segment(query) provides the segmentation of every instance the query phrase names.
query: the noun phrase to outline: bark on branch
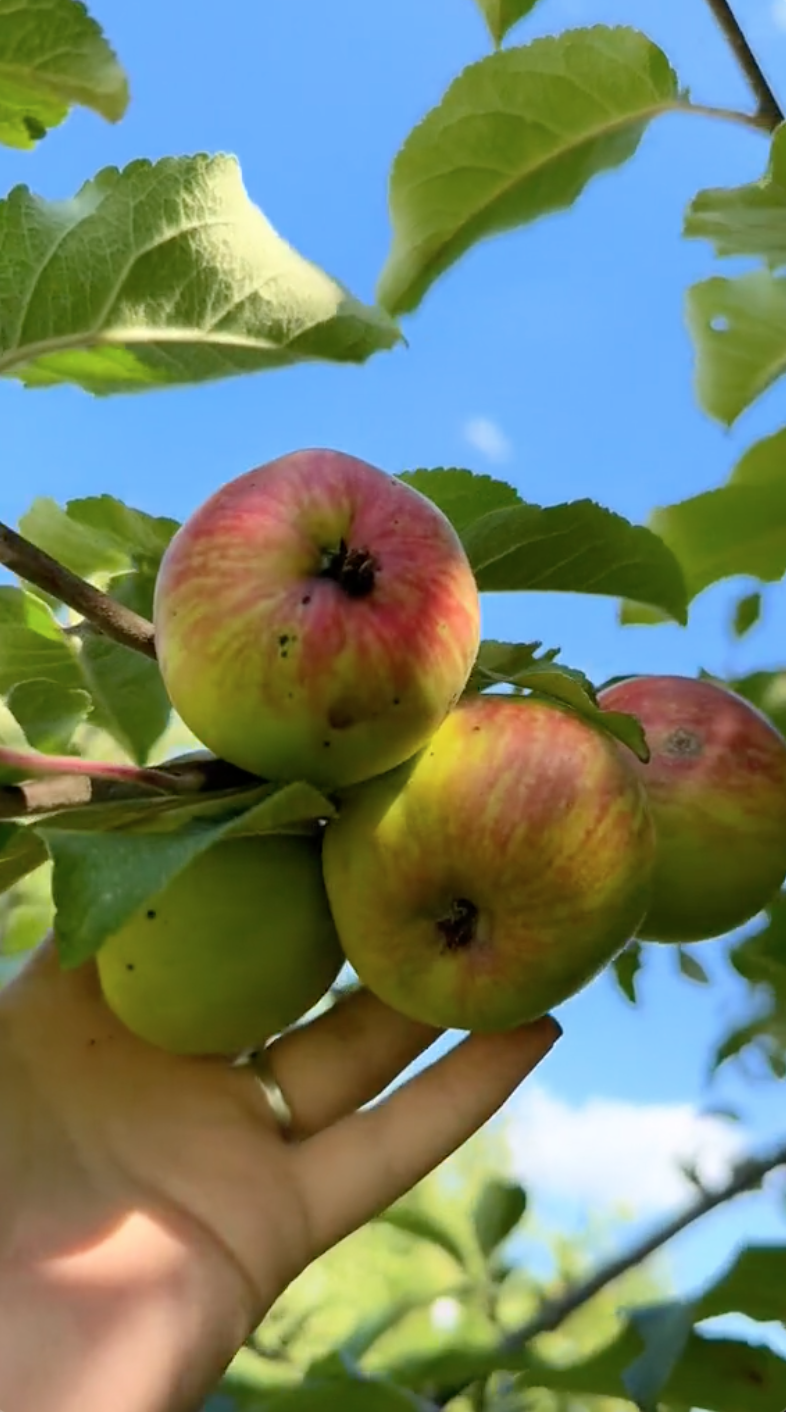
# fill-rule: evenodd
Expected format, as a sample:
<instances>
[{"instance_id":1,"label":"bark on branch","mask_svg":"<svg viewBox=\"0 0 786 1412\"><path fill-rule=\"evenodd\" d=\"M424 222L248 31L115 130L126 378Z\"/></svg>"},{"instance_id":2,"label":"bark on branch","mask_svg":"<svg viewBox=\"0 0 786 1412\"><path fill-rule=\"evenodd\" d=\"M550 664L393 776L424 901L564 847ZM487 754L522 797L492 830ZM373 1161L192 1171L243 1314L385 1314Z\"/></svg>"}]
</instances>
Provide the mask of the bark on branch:
<instances>
[{"instance_id":1,"label":"bark on branch","mask_svg":"<svg viewBox=\"0 0 786 1412\"><path fill-rule=\"evenodd\" d=\"M155 660L156 656L153 625L144 618L118 603L74 573L4 524L0 523L0 563L21 578L40 588L80 614L99 632L120 644Z\"/></svg>"},{"instance_id":2,"label":"bark on branch","mask_svg":"<svg viewBox=\"0 0 786 1412\"><path fill-rule=\"evenodd\" d=\"M0 786L0 821L33 818L52 811L120 801L133 801L150 797L151 782L158 791L180 797L229 790L260 783L259 779L220 759L204 761L171 761L155 767L155 781L146 781L144 771L139 771L138 782L88 776L84 774L61 774L50 778L34 779L19 784Z\"/></svg>"},{"instance_id":3,"label":"bark on branch","mask_svg":"<svg viewBox=\"0 0 786 1412\"><path fill-rule=\"evenodd\" d=\"M544 1334L553 1332L570 1316L610 1284L639 1265L679 1234L711 1211L735 1198L760 1186L765 1177L780 1167L786 1167L786 1141L782 1141L771 1151L760 1158L751 1158L738 1163L728 1181L714 1190L701 1190L696 1199L677 1216L629 1248L627 1252L603 1265L585 1280L576 1283L557 1299L544 1302L532 1318L504 1338L501 1350L504 1367L504 1353L518 1352L527 1344ZM442 1389L434 1404L441 1409L466 1390L466 1384Z\"/></svg>"},{"instance_id":4,"label":"bark on branch","mask_svg":"<svg viewBox=\"0 0 786 1412\"><path fill-rule=\"evenodd\" d=\"M757 115L772 132L784 119L784 114L738 21L728 0L707 0L708 6L726 39L745 77L757 100L758 106Z\"/></svg>"}]
</instances>

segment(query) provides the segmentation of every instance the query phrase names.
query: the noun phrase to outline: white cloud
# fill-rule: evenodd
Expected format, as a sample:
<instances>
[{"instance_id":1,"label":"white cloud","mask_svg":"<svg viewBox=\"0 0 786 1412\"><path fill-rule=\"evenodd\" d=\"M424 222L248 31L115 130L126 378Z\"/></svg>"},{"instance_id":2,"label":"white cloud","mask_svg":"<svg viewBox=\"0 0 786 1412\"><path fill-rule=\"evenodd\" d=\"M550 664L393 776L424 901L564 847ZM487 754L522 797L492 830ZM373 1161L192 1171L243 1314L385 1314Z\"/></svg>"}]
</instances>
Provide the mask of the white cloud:
<instances>
[{"instance_id":1,"label":"white cloud","mask_svg":"<svg viewBox=\"0 0 786 1412\"><path fill-rule=\"evenodd\" d=\"M786 30L786 0L773 0L770 9L772 19L776 26Z\"/></svg>"},{"instance_id":2,"label":"white cloud","mask_svg":"<svg viewBox=\"0 0 786 1412\"><path fill-rule=\"evenodd\" d=\"M550 1198L566 1199L596 1208L625 1206L637 1215L665 1211L688 1200L696 1190L680 1170L680 1164L693 1163L703 1183L721 1182L745 1145L743 1131L728 1121L702 1114L691 1104L636 1105L618 1100L593 1096L575 1107L541 1086L529 1084L506 1110L506 1130L519 1179Z\"/></svg>"},{"instance_id":3,"label":"white cloud","mask_svg":"<svg viewBox=\"0 0 786 1412\"><path fill-rule=\"evenodd\" d=\"M488 459L495 462L502 462L508 460L512 453L512 443L496 422L486 417L479 416L468 419L463 428L463 436L477 450Z\"/></svg>"}]
</instances>

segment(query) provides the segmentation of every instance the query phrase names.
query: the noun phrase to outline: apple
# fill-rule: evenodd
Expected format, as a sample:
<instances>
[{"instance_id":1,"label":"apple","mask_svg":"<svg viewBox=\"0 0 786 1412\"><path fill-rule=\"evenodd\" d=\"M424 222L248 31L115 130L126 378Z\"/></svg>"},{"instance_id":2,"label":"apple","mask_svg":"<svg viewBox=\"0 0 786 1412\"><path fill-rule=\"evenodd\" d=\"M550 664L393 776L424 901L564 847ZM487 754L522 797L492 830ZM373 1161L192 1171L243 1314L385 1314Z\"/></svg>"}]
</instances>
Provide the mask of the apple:
<instances>
[{"instance_id":1,"label":"apple","mask_svg":"<svg viewBox=\"0 0 786 1412\"><path fill-rule=\"evenodd\" d=\"M713 682L674 675L652 675L626 679L599 692L598 701L604 709L632 713L642 722L652 754L649 764L633 761L649 797L657 842L651 902L638 934L644 940L686 943L717 936L745 923L768 903L786 878L786 741L764 715L737 694Z\"/></svg>"},{"instance_id":2,"label":"apple","mask_svg":"<svg viewBox=\"0 0 786 1412\"><path fill-rule=\"evenodd\" d=\"M268 835L222 841L194 860L102 946L96 958L104 999L122 1022L138 1036L170 1052L185 1054L233 1054L257 1045L295 1021L320 999L336 978L344 960L328 906L321 870L320 840L312 836Z\"/></svg>"},{"instance_id":3,"label":"apple","mask_svg":"<svg viewBox=\"0 0 786 1412\"><path fill-rule=\"evenodd\" d=\"M166 549L157 579L154 612L157 650L164 682L176 711L201 742L229 762L270 780L307 780L319 787L345 786L396 766L424 745L463 691L477 653L480 629L479 595L470 565L452 524L432 502L403 482L350 455L330 450L305 450L280 457L225 484L185 522Z\"/></svg>"},{"instance_id":4,"label":"apple","mask_svg":"<svg viewBox=\"0 0 786 1412\"><path fill-rule=\"evenodd\" d=\"M536 1018L578 991L622 949L639 924L647 907L654 838L643 788L613 739L568 710L541 699L489 694L464 697L419 755L394 770L347 791L323 838L323 866L330 905L345 954L363 982L384 1001L414 1019L438 1026L480 1031L503 1030Z\"/></svg>"}]
</instances>

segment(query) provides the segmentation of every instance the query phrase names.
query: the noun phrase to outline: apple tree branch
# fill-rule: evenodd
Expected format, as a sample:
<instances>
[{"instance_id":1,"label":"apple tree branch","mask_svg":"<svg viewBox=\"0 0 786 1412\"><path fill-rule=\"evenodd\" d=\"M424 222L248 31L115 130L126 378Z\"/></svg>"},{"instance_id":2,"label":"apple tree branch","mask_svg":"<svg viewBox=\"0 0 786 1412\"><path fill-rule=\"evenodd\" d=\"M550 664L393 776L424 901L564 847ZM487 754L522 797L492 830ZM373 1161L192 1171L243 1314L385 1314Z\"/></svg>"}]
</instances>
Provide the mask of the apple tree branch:
<instances>
[{"instance_id":1,"label":"apple tree branch","mask_svg":"<svg viewBox=\"0 0 786 1412\"><path fill-rule=\"evenodd\" d=\"M738 21L728 0L707 0L708 6L727 41L758 103L757 116L771 132L784 120L784 114Z\"/></svg>"},{"instance_id":2,"label":"apple tree branch","mask_svg":"<svg viewBox=\"0 0 786 1412\"><path fill-rule=\"evenodd\" d=\"M96 630L118 643L155 660L156 656L153 625L149 621L120 604L71 571L9 527L0 522L0 563L21 578L50 594L85 618Z\"/></svg>"},{"instance_id":3,"label":"apple tree branch","mask_svg":"<svg viewBox=\"0 0 786 1412\"><path fill-rule=\"evenodd\" d=\"M544 1334L553 1332L570 1316L610 1284L646 1260L676 1236L713 1210L740 1195L758 1188L768 1174L786 1165L786 1139L762 1157L744 1159L736 1164L728 1180L721 1186L713 1190L700 1189L698 1197L678 1215L632 1246L624 1254L609 1261L584 1280L576 1283L557 1299L545 1301L533 1317L503 1339L500 1352L517 1353L527 1344ZM441 1409L466 1390L466 1385L442 1388L434 1404Z\"/></svg>"}]
</instances>

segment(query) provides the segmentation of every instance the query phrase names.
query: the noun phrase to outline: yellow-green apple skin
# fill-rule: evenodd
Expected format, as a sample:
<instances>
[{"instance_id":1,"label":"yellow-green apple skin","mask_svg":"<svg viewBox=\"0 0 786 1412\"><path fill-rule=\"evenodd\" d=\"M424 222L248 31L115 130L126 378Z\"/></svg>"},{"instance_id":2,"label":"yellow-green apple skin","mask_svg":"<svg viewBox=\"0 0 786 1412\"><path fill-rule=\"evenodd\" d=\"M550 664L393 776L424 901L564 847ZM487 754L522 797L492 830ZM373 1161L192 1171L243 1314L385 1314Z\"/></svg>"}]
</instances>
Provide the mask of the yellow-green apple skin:
<instances>
[{"instance_id":1,"label":"yellow-green apple skin","mask_svg":"<svg viewBox=\"0 0 786 1412\"><path fill-rule=\"evenodd\" d=\"M418 491L363 461L340 452L316 449L291 453L238 477L218 490L182 526L166 550L157 579L154 608L157 651L164 681L176 711L200 740L220 757L270 780L306 779L320 787L346 785L392 768L422 747L462 693L478 651L480 628L479 596L472 570L456 532L441 511Z\"/></svg>"},{"instance_id":2,"label":"yellow-green apple skin","mask_svg":"<svg viewBox=\"0 0 786 1412\"><path fill-rule=\"evenodd\" d=\"M786 741L767 718L741 696L713 682L672 675L650 676L625 679L598 693L601 708L635 715L642 722L651 754L649 763L633 762L648 794L656 832L656 855L651 903L637 935L647 941L692 942L724 934L748 921L771 901L786 877Z\"/></svg>"},{"instance_id":3,"label":"yellow-green apple skin","mask_svg":"<svg viewBox=\"0 0 786 1412\"><path fill-rule=\"evenodd\" d=\"M124 1024L139 1037L170 1052L184 1054L233 1054L258 1044L292 1023L316 1003L334 981L343 962L322 879L319 840L312 837L272 835L222 841L196 859L102 946L96 958L104 999Z\"/></svg>"},{"instance_id":4,"label":"yellow-green apple skin","mask_svg":"<svg viewBox=\"0 0 786 1412\"><path fill-rule=\"evenodd\" d=\"M477 1031L504 1030L538 1017L578 991L621 950L642 920L648 900L654 835L643 788L611 738L568 711L539 699L486 694L464 698L417 757L391 772L347 791L323 838L323 868L331 907L345 954L363 982L384 1001L414 1019L440 1026Z\"/></svg>"}]
</instances>

